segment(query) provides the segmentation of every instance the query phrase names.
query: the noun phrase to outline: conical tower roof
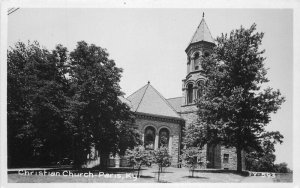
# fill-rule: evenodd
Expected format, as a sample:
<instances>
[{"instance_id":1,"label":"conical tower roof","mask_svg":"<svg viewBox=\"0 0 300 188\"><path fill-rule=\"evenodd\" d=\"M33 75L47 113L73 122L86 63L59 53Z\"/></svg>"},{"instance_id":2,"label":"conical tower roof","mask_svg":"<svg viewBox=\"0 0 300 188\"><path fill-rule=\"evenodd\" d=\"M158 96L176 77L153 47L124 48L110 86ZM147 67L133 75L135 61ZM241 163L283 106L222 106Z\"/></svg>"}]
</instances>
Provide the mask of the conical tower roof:
<instances>
[{"instance_id":1,"label":"conical tower roof","mask_svg":"<svg viewBox=\"0 0 300 188\"><path fill-rule=\"evenodd\" d=\"M204 17L204 12L203 15L202 19L195 32L191 40L189 45L190 45L197 42L203 41L207 42L214 43L214 40L206 23Z\"/></svg>"}]
</instances>

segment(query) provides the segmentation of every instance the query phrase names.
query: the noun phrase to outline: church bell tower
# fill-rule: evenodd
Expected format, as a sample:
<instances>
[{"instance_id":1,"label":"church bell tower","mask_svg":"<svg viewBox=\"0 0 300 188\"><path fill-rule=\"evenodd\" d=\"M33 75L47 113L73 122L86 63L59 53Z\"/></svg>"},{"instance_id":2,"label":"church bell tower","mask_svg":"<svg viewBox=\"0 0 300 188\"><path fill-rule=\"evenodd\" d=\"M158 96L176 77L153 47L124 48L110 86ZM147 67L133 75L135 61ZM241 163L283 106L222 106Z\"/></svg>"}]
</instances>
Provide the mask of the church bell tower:
<instances>
[{"instance_id":1,"label":"church bell tower","mask_svg":"<svg viewBox=\"0 0 300 188\"><path fill-rule=\"evenodd\" d=\"M186 120L187 125L197 120L197 108L195 102L196 99L201 98L204 85L204 77L201 73L202 68L201 65L201 61L202 57L209 56L212 52L213 48L215 45L214 40L206 23L204 17L204 12L202 18L202 19L191 39L185 51L187 55L187 73L186 77L182 81L182 90L183 94L181 112L182 117Z\"/></svg>"},{"instance_id":2,"label":"church bell tower","mask_svg":"<svg viewBox=\"0 0 300 188\"><path fill-rule=\"evenodd\" d=\"M193 36L190 42L185 51L187 55L187 75L183 80L183 84L182 88L184 97L183 105L195 105L195 99L200 98L202 94L201 88L203 87L203 81L204 77L201 74L202 67L201 66L201 61L202 57L209 56L212 52L212 50L215 45L214 40L206 23L204 17L204 12L202 18L202 19Z\"/></svg>"}]
</instances>

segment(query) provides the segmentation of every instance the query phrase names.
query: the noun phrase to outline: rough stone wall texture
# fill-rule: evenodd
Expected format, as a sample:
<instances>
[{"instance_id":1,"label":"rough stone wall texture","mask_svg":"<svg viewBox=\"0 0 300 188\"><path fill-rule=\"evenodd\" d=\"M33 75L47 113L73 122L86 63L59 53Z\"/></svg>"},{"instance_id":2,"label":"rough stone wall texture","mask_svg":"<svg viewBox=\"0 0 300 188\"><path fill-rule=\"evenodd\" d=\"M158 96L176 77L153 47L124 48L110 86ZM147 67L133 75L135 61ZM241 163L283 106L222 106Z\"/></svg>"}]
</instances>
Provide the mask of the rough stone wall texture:
<instances>
[{"instance_id":1,"label":"rough stone wall texture","mask_svg":"<svg viewBox=\"0 0 300 188\"><path fill-rule=\"evenodd\" d=\"M237 160L236 149L234 148L226 148L225 146L221 146L221 160L222 162L221 169L236 170L237 168ZM229 154L229 156L228 163L224 161L224 154Z\"/></svg>"},{"instance_id":2,"label":"rough stone wall texture","mask_svg":"<svg viewBox=\"0 0 300 188\"><path fill-rule=\"evenodd\" d=\"M197 121L198 117L197 113L197 109L196 105L186 105L188 106L183 106L181 107L181 111L180 113L181 117L185 120L185 124L186 128L192 123Z\"/></svg>"},{"instance_id":3,"label":"rough stone wall texture","mask_svg":"<svg viewBox=\"0 0 300 188\"><path fill-rule=\"evenodd\" d=\"M146 127L151 126L155 128L156 132L156 136L158 137L160 129L163 128L167 128L170 132L170 139L172 140L171 147L168 148L171 148L172 162L172 166L177 166L179 161L179 157L181 138L181 126L179 122L168 122L159 120L143 118L136 118L136 123L135 123L138 127L139 131L143 134ZM158 142L158 140L155 140L155 142Z\"/></svg>"},{"instance_id":4,"label":"rough stone wall texture","mask_svg":"<svg viewBox=\"0 0 300 188\"><path fill-rule=\"evenodd\" d=\"M175 167L178 167L179 160L180 144L180 139L179 135L173 135L172 144L172 153L171 151L172 159L172 163L171 165Z\"/></svg>"}]
</instances>

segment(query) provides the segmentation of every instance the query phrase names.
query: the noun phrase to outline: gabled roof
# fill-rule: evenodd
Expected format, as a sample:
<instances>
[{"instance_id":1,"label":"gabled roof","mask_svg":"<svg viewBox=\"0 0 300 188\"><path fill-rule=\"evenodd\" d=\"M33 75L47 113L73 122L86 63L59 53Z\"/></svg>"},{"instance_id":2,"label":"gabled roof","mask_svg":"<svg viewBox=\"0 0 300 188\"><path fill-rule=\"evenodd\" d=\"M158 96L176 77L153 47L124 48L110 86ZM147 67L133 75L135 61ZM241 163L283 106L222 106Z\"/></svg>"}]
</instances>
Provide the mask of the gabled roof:
<instances>
[{"instance_id":1,"label":"gabled roof","mask_svg":"<svg viewBox=\"0 0 300 188\"><path fill-rule=\"evenodd\" d=\"M204 19L204 15L203 17L193 36L191 40L189 45L193 43L200 42L200 41L204 41L212 43L214 43L214 40L206 23Z\"/></svg>"},{"instance_id":2,"label":"gabled roof","mask_svg":"<svg viewBox=\"0 0 300 188\"><path fill-rule=\"evenodd\" d=\"M177 98L172 98L166 99L169 103L177 112L181 112L181 108L183 97L175 97Z\"/></svg>"},{"instance_id":3,"label":"gabled roof","mask_svg":"<svg viewBox=\"0 0 300 188\"><path fill-rule=\"evenodd\" d=\"M132 111L137 112L150 114L164 116L171 117L180 118L179 114L173 108L168 102L157 90L152 87L148 81L148 84L144 86L126 98L131 102L132 110Z\"/></svg>"}]
</instances>

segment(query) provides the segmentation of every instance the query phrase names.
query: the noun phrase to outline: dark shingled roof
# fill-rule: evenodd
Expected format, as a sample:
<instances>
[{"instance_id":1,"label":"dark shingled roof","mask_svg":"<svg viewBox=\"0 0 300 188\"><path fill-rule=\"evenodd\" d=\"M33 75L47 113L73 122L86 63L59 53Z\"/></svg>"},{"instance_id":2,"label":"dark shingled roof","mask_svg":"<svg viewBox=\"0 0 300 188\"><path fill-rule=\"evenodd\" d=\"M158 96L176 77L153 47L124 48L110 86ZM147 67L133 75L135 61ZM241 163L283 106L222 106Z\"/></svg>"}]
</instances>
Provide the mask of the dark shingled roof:
<instances>
[{"instance_id":1,"label":"dark shingled roof","mask_svg":"<svg viewBox=\"0 0 300 188\"><path fill-rule=\"evenodd\" d=\"M199 25L192 38L190 42L190 44L202 41L211 42L209 43L214 43L214 40L206 23L203 17Z\"/></svg>"},{"instance_id":2,"label":"dark shingled roof","mask_svg":"<svg viewBox=\"0 0 300 188\"><path fill-rule=\"evenodd\" d=\"M148 84L144 86L126 98L131 102L131 110L135 112L139 112L144 113L158 115L171 117L180 118L179 114L176 111L162 95L148 83Z\"/></svg>"}]
</instances>

